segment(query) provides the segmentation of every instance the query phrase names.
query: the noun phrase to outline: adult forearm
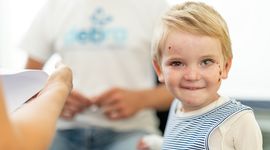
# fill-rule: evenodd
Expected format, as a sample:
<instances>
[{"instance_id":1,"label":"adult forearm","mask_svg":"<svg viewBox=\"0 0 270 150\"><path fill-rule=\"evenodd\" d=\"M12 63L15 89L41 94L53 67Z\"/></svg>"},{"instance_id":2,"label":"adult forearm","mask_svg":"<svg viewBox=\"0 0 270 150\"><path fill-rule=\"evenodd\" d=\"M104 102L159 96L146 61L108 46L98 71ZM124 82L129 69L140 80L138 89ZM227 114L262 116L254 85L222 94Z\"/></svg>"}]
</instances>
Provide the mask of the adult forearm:
<instances>
[{"instance_id":1,"label":"adult forearm","mask_svg":"<svg viewBox=\"0 0 270 150\"><path fill-rule=\"evenodd\" d=\"M38 96L22 106L22 107L12 114L12 122L15 126L14 128L18 131L17 134L20 141L24 141L23 145L25 145L25 149L29 150L36 149L42 150L43 149L47 149L50 143L55 131L56 122L60 114L71 89L72 89L72 75L71 70L65 67L59 67L50 77L44 89L40 92ZM24 137L27 135L27 138Z\"/></svg>"},{"instance_id":2,"label":"adult forearm","mask_svg":"<svg viewBox=\"0 0 270 150\"><path fill-rule=\"evenodd\" d=\"M145 91L144 92L145 105L144 106L149 108L153 108L159 110L165 110L169 109L171 103L174 97L172 95L166 88L164 85L160 85L155 88Z\"/></svg>"},{"instance_id":3,"label":"adult forearm","mask_svg":"<svg viewBox=\"0 0 270 150\"><path fill-rule=\"evenodd\" d=\"M4 95L1 82L1 78L0 80L0 132L2 136L2 138L0 138L0 149L6 150L15 149L14 144L14 139L13 128L8 116L6 107L5 106L5 102Z\"/></svg>"},{"instance_id":4,"label":"adult forearm","mask_svg":"<svg viewBox=\"0 0 270 150\"><path fill-rule=\"evenodd\" d=\"M43 149L47 149L47 147L50 143L55 131L55 125L58 118L65 102L65 98L67 97L68 89L56 87L56 89L52 92L43 93L38 99L39 100L34 100L29 103L25 104L23 107L13 114L12 119L18 134L19 140L24 141L24 145L27 145L25 149L38 149L42 150ZM27 138L24 137L27 135Z\"/></svg>"}]
</instances>

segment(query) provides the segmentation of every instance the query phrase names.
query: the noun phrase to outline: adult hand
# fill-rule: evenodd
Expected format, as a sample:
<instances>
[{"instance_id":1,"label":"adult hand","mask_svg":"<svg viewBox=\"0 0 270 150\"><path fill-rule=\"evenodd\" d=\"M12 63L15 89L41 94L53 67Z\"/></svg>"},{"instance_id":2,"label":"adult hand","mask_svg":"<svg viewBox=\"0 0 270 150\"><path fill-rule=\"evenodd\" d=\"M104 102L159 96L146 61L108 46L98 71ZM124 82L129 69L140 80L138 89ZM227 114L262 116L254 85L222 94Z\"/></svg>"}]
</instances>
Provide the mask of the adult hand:
<instances>
[{"instance_id":1,"label":"adult hand","mask_svg":"<svg viewBox=\"0 0 270 150\"><path fill-rule=\"evenodd\" d=\"M57 90L60 90L61 92L69 94L73 87L72 82L72 70L67 66L61 63L60 63L55 66L55 69L49 77L45 86L40 92L32 96L27 102L29 102L42 95L45 93L49 93L54 92Z\"/></svg>"},{"instance_id":2,"label":"adult hand","mask_svg":"<svg viewBox=\"0 0 270 150\"><path fill-rule=\"evenodd\" d=\"M104 112L105 115L110 119L114 120L127 118L133 115L143 108L144 95L144 91L135 91L127 90L119 88L113 88L111 89L96 97L95 97L94 101L97 106L101 107L101 108Z\"/></svg>"},{"instance_id":3,"label":"adult hand","mask_svg":"<svg viewBox=\"0 0 270 150\"><path fill-rule=\"evenodd\" d=\"M45 87L42 91L49 90L52 88L56 87L61 88L63 86L65 86L69 92L72 88L73 87L72 82L72 73L71 69L67 66L61 63L60 63L56 65L56 69L54 71L49 77L49 78Z\"/></svg>"},{"instance_id":4,"label":"adult hand","mask_svg":"<svg viewBox=\"0 0 270 150\"><path fill-rule=\"evenodd\" d=\"M83 111L87 108L92 104L91 100L87 97L78 92L79 91L73 90L68 97L61 114L60 116L65 119L73 119L75 115Z\"/></svg>"},{"instance_id":5,"label":"adult hand","mask_svg":"<svg viewBox=\"0 0 270 150\"><path fill-rule=\"evenodd\" d=\"M67 66L63 65L59 65L56 69L50 76L45 86L37 96L30 102L21 106L20 108L10 114L8 114L5 110L4 100L0 101L0 131L1 135L5 137L0 140L0 149L9 149L15 150L19 149L36 150L47 149L54 135L56 122L70 91L72 88L72 71ZM0 86L0 99L4 99L3 94Z\"/></svg>"}]
</instances>

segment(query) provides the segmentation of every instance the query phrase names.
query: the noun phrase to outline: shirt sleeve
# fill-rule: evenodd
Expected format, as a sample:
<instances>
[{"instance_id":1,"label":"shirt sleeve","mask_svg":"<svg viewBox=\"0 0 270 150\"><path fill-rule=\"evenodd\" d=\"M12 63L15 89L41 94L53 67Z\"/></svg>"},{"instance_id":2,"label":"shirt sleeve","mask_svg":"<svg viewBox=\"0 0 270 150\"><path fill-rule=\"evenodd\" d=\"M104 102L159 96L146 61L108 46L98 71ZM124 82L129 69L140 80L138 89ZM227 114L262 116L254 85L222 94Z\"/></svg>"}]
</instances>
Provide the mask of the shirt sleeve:
<instances>
[{"instance_id":1,"label":"shirt sleeve","mask_svg":"<svg viewBox=\"0 0 270 150\"><path fill-rule=\"evenodd\" d=\"M251 110L247 110L243 112L241 116L232 124L231 133L233 133L233 140L236 150L262 150L262 134L259 126L255 118L254 114Z\"/></svg>"},{"instance_id":2,"label":"shirt sleeve","mask_svg":"<svg viewBox=\"0 0 270 150\"><path fill-rule=\"evenodd\" d=\"M48 1L38 13L34 19L28 30L27 30L20 43L19 47L26 52L29 56L30 57L40 61L45 62L51 55L53 53L52 50L53 41L52 32L51 20L53 16L50 15L53 14L49 11L51 11L52 1Z\"/></svg>"}]
</instances>

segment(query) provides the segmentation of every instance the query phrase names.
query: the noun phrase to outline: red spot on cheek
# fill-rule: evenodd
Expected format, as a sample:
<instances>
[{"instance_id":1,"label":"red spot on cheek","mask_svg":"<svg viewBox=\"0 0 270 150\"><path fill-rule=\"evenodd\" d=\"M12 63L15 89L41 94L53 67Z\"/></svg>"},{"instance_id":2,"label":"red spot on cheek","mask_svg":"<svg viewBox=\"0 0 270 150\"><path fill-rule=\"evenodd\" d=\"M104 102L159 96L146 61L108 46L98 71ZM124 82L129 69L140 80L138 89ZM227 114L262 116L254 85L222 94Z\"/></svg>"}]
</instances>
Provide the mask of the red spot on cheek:
<instances>
[{"instance_id":1,"label":"red spot on cheek","mask_svg":"<svg viewBox=\"0 0 270 150\"><path fill-rule=\"evenodd\" d=\"M218 80L219 83L221 81L221 77L222 73L220 65L219 66L219 76L220 76Z\"/></svg>"}]
</instances>

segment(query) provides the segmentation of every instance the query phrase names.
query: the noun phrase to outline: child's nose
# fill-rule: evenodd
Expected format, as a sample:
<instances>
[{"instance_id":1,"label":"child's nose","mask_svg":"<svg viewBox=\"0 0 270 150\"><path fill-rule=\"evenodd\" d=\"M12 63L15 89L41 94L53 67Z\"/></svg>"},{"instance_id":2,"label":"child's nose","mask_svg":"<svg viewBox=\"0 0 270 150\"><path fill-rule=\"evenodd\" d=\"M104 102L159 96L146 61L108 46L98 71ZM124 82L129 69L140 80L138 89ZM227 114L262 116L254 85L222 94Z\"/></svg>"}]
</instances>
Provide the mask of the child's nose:
<instances>
[{"instance_id":1,"label":"child's nose","mask_svg":"<svg viewBox=\"0 0 270 150\"><path fill-rule=\"evenodd\" d=\"M199 68L195 67L188 67L190 68L186 68L185 72L184 77L185 80L194 81L201 79L199 78L201 77Z\"/></svg>"}]
</instances>

